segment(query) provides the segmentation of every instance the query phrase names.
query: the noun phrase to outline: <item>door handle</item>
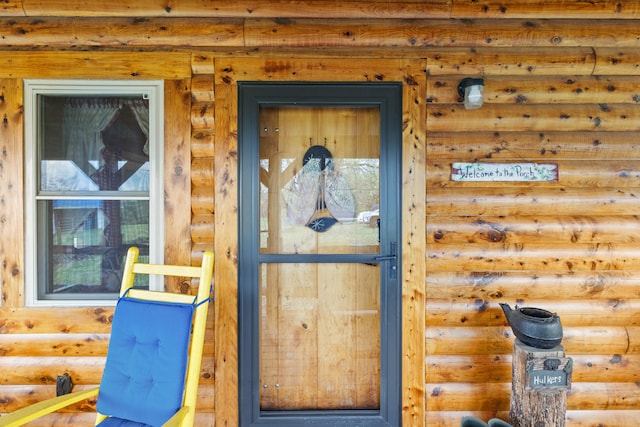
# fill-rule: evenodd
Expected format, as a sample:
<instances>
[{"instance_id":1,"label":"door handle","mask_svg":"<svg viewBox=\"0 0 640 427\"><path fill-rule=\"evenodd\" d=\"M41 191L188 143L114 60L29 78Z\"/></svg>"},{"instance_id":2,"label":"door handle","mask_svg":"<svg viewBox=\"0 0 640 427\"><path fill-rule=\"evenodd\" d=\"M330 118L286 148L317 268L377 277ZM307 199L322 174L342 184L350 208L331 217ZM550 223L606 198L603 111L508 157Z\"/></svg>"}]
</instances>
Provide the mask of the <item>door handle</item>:
<instances>
[{"instance_id":1,"label":"door handle","mask_svg":"<svg viewBox=\"0 0 640 427\"><path fill-rule=\"evenodd\" d=\"M389 268L389 276L392 280L397 278L397 267L396 242L390 242L390 254L377 256L373 259L378 263L385 261L390 261Z\"/></svg>"}]
</instances>

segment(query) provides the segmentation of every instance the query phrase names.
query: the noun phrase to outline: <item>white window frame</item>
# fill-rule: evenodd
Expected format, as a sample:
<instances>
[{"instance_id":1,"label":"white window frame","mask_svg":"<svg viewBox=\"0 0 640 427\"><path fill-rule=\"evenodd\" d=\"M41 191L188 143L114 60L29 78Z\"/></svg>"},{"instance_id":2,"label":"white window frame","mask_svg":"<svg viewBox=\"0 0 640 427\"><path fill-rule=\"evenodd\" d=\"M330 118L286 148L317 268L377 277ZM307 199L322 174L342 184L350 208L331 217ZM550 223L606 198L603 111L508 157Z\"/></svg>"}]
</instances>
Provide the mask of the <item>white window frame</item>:
<instances>
[{"instance_id":1,"label":"white window frame","mask_svg":"<svg viewBox=\"0 0 640 427\"><path fill-rule=\"evenodd\" d=\"M149 100L149 159L150 165L149 212L149 262L161 264L164 260L164 194L163 175L164 153L164 82L160 80L131 81L120 80L25 79L24 83L25 131L25 192L25 275L25 306L114 306L116 299L107 299L97 295L95 299L39 299L37 265L37 220L36 203L38 195L38 163L38 95L74 96L129 96L140 95ZM164 290L164 284L161 277L150 276L149 287L153 290Z\"/></svg>"}]
</instances>

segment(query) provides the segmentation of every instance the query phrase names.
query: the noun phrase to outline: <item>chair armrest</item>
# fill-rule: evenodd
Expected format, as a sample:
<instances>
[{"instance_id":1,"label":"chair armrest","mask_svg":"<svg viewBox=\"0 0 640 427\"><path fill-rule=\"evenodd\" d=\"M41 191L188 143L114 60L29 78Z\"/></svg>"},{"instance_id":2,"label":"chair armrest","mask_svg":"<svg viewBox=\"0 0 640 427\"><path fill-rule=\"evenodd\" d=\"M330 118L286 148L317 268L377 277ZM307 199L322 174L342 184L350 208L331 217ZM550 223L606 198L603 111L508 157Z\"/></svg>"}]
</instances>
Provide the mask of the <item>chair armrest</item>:
<instances>
[{"instance_id":1,"label":"chair armrest","mask_svg":"<svg viewBox=\"0 0 640 427\"><path fill-rule=\"evenodd\" d=\"M95 388L76 392L45 400L17 410L9 414L0 417L0 427L8 427L19 426L70 405L97 395L100 387Z\"/></svg>"},{"instance_id":2,"label":"chair armrest","mask_svg":"<svg viewBox=\"0 0 640 427\"><path fill-rule=\"evenodd\" d=\"M183 406L180 410L173 415L168 421L164 423L162 427L177 427L182 426L182 423L185 417L189 414L190 410L191 409L187 406Z\"/></svg>"}]
</instances>

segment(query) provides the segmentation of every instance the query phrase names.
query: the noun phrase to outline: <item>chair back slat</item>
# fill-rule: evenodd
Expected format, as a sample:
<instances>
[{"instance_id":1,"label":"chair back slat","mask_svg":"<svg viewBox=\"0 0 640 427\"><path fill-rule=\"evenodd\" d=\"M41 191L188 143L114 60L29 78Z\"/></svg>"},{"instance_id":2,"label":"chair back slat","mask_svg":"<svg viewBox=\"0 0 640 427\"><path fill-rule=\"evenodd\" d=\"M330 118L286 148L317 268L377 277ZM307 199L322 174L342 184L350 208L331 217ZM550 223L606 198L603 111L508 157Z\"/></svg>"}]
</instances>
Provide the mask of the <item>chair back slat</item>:
<instances>
[{"instance_id":1,"label":"chair back slat","mask_svg":"<svg viewBox=\"0 0 640 427\"><path fill-rule=\"evenodd\" d=\"M189 277L200 277L201 273L201 267L171 265L145 264L137 263L133 265L133 272L137 274L145 274L150 275L155 274L168 276Z\"/></svg>"}]
</instances>

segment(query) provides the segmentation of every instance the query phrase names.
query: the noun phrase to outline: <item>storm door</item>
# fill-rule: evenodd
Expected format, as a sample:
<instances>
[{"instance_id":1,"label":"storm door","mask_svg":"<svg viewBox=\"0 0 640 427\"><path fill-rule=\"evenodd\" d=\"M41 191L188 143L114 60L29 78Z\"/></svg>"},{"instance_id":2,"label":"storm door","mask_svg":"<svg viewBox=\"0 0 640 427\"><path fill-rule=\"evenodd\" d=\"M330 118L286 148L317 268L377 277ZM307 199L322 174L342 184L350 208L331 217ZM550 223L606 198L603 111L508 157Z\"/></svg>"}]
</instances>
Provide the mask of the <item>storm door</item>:
<instances>
[{"instance_id":1,"label":"storm door","mask_svg":"<svg viewBox=\"0 0 640 427\"><path fill-rule=\"evenodd\" d=\"M239 162L240 166L239 245L239 284L240 426L298 426L399 426L401 405L400 221L401 217L401 85L391 84L301 84L247 83L239 84Z\"/></svg>"}]
</instances>

